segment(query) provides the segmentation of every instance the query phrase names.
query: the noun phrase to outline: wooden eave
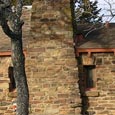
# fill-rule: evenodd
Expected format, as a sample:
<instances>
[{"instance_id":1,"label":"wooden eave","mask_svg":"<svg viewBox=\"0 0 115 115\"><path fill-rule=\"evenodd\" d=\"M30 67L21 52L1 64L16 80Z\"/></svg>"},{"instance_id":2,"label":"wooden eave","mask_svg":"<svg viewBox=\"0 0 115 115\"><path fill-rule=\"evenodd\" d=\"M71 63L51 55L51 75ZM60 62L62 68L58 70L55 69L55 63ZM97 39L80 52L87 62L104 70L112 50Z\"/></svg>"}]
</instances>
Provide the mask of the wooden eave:
<instances>
[{"instance_id":1,"label":"wooden eave","mask_svg":"<svg viewBox=\"0 0 115 115\"><path fill-rule=\"evenodd\" d=\"M87 53L89 57L90 55L91 57L91 53L114 53L115 56L115 48L76 48L76 54L77 58L81 53Z\"/></svg>"},{"instance_id":2,"label":"wooden eave","mask_svg":"<svg viewBox=\"0 0 115 115\"><path fill-rule=\"evenodd\" d=\"M11 55L11 51L4 51L0 52L0 57L10 57ZM26 57L27 52L25 49L23 52Z\"/></svg>"},{"instance_id":3,"label":"wooden eave","mask_svg":"<svg viewBox=\"0 0 115 115\"><path fill-rule=\"evenodd\" d=\"M11 51L6 51L4 52L0 52L0 57L7 57L11 56Z\"/></svg>"}]
</instances>

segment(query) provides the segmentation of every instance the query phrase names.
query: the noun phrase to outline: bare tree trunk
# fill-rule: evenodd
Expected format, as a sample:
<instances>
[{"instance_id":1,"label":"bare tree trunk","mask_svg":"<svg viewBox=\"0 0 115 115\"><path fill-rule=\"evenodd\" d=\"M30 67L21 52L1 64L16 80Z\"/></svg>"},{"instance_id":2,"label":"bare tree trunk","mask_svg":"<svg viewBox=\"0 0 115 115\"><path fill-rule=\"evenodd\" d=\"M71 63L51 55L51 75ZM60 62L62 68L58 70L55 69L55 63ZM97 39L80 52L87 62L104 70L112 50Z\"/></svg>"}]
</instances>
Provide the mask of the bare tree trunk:
<instances>
[{"instance_id":1,"label":"bare tree trunk","mask_svg":"<svg viewBox=\"0 0 115 115\"><path fill-rule=\"evenodd\" d=\"M17 106L16 115L28 115L29 98L29 94L27 82L25 70L25 58L23 53L22 38L22 27L24 23L21 19L22 9L23 4L23 0L17 0L17 4L16 11L13 11L11 7L12 7L10 1L11 0L0 0L0 25L1 25L4 32L11 40L11 45L12 59L14 70L14 76L16 84L17 92Z\"/></svg>"},{"instance_id":2,"label":"bare tree trunk","mask_svg":"<svg viewBox=\"0 0 115 115\"><path fill-rule=\"evenodd\" d=\"M14 75L16 83L17 93L17 108L16 115L28 115L29 98L28 88L27 83L25 71L25 58L23 52L22 45L22 41L19 37L19 39L14 38L16 39L11 39L11 47L12 55L12 59L14 70Z\"/></svg>"}]
</instances>

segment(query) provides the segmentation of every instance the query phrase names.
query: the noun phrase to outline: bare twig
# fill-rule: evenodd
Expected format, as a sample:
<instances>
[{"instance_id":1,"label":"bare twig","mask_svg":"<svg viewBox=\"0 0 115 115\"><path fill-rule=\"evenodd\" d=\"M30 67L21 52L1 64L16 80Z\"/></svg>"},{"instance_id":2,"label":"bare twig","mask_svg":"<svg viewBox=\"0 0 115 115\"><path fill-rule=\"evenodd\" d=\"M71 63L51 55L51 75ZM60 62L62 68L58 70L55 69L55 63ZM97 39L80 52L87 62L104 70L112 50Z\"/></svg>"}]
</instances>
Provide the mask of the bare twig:
<instances>
[{"instance_id":1,"label":"bare twig","mask_svg":"<svg viewBox=\"0 0 115 115\"><path fill-rule=\"evenodd\" d=\"M96 27L92 29L85 34L85 37L87 37L91 32L102 29L103 28L105 24L103 24L99 27L97 29Z\"/></svg>"},{"instance_id":2,"label":"bare twig","mask_svg":"<svg viewBox=\"0 0 115 115\"><path fill-rule=\"evenodd\" d=\"M16 7L17 11L17 16L20 17L21 17L22 13L23 1L24 0L17 0L17 9Z\"/></svg>"},{"instance_id":3,"label":"bare twig","mask_svg":"<svg viewBox=\"0 0 115 115\"><path fill-rule=\"evenodd\" d=\"M104 1L109 5L110 9L107 11L110 11L111 16L114 17L115 15L114 13L113 15L112 9L112 5L109 1L105 0Z\"/></svg>"},{"instance_id":4,"label":"bare twig","mask_svg":"<svg viewBox=\"0 0 115 115\"><path fill-rule=\"evenodd\" d=\"M83 35L86 37L91 33L94 31L101 29L105 26L105 23L100 23L100 26L96 27L98 22L96 21L94 22L90 25L89 26L86 30L86 28L83 30L81 30L87 34ZM109 10L107 11L109 11L111 15L110 14L111 18L107 21L110 22L111 22L111 21L115 16L114 11L113 13L112 5L108 0L104 0L109 6ZM78 17L77 18L78 20L81 15L82 17L82 15L85 11L84 12L80 12L79 9L78 10L79 13L77 15ZM85 12L89 14L93 17L95 16L92 12L88 11ZM96 16L97 20L99 18L101 18L105 16L104 14L100 17L101 16Z\"/></svg>"}]
</instances>

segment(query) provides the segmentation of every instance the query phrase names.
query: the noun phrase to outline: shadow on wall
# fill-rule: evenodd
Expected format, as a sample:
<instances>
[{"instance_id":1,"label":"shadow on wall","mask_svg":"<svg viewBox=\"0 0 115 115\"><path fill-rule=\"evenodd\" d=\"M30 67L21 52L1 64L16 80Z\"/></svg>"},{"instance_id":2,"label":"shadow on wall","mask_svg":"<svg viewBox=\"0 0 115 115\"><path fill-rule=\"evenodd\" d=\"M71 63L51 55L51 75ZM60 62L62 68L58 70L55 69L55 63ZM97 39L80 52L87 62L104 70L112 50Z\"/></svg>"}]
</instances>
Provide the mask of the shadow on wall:
<instances>
[{"instance_id":1,"label":"shadow on wall","mask_svg":"<svg viewBox=\"0 0 115 115\"><path fill-rule=\"evenodd\" d=\"M82 61L81 57L77 57L78 65L78 69L79 83L78 81L79 85L79 86L81 98L82 102L81 100L81 114L84 115L94 115L95 113L95 111L89 109L90 107L89 101L89 97L88 93L90 92L90 93L92 97L92 92L89 91L88 88L90 89L90 87L93 87L94 83L93 85L91 77L90 79L85 76L93 74L91 73L92 71L95 67L94 65L92 66L84 66L81 61Z\"/></svg>"}]
</instances>

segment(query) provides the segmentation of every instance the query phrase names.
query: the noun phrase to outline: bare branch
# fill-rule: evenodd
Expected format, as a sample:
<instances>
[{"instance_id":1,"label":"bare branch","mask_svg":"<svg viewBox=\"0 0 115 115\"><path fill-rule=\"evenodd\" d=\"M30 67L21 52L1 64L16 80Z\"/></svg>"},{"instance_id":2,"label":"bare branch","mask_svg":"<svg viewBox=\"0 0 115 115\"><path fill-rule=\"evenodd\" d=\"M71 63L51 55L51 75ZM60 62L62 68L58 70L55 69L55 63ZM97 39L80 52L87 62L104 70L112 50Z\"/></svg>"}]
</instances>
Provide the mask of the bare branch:
<instances>
[{"instance_id":1,"label":"bare branch","mask_svg":"<svg viewBox=\"0 0 115 115\"><path fill-rule=\"evenodd\" d=\"M83 12L81 8L78 8L75 13L76 15L76 20L77 20L82 16Z\"/></svg>"},{"instance_id":2,"label":"bare branch","mask_svg":"<svg viewBox=\"0 0 115 115\"><path fill-rule=\"evenodd\" d=\"M0 9L5 8L7 8L11 6L11 0L0 0Z\"/></svg>"},{"instance_id":3,"label":"bare branch","mask_svg":"<svg viewBox=\"0 0 115 115\"><path fill-rule=\"evenodd\" d=\"M109 12L110 10L111 16L113 16L114 18L115 14L113 14L112 9L112 5L109 1L105 0L104 0L109 6L110 7Z\"/></svg>"},{"instance_id":4,"label":"bare branch","mask_svg":"<svg viewBox=\"0 0 115 115\"><path fill-rule=\"evenodd\" d=\"M16 7L17 11L17 16L20 17L21 17L22 13L23 1L24 0L17 0L17 9Z\"/></svg>"},{"instance_id":5,"label":"bare branch","mask_svg":"<svg viewBox=\"0 0 115 115\"><path fill-rule=\"evenodd\" d=\"M80 20L80 16L84 15L82 14L84 13L88 14L92 17L96 18L97 19L90 24L92 25L88 24L90 25L86 28L87 27L82 28L82 30L80 30L84 33L82 34L86 34L84 36L86 37L94 31L99 30L103 28L104 28L105 24L106 23L100 23L100 24L98 22L98 19L100 19L105 16L104 14L101 16L95 15L91 12L87 10L88 11L81 11L80 9L80 12L78 7L78 12L76 9L77 12L75 13L79 13L75 16L79 16L76 18ZM112 6L112 2L111 4L108 0L104 0L109 6L109 10L108 11L110 12L111 16L111 18L109 18L108 22L112 22L111 21L115 16L115 15L112 8L114 8ZM99 25L96 25L98 24L99 24Z\"/></svg>"},{"instance_id":6,"label":"bare branch","mask_svg":"<svg viewBox=\"0 0 115 115\"><path fill-rule=\"evenodd\" d=\"M87 29L83 30L84 31L89 31L93 29L95 25L94 23L92 26Z\"/></svg>"},{"instance_id":7,"label":"bare branch","mask_svg":"<svg viewBox=\"0 0 115 115\"><path fill-rule=\"evenodd\" d=\"M87 37L91 32L102 29L103 28L105 24L102 24L100 27L96 28L96 27L92 29L86 33L85 37Z\"/></svg>"},{"instance_id":8,"label":"bare branch","mask_svg":"<svg viewBox=\"0 0 115 115\"><path fill-rule=\"evenodd\" d=\"M5 34L11 38L12 38L13 33L10 28L9 25L8 25L6 20L2 21L1 25L3 30Z\"/></svg>"},{"instance_id":9,"label":"bare branch","mask_svg":"<svg viewBox=\"0 0 115 115\"><path fill-rule=\"evenodd\" d=\"M9 0L1 0L0 5L0 22L3 29L3 30L6 34L7 35L11 38L13 38L10 36L14 35L14 36L19 34L22 33L22 27L24 23L23 20L20 19L22 14L22 6L23 8L22 0L17 0L18 4L17 5L17 10L16 12L12 11L11 1Z\"/></svg>"}]
</instances>

